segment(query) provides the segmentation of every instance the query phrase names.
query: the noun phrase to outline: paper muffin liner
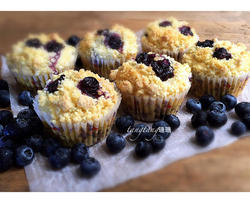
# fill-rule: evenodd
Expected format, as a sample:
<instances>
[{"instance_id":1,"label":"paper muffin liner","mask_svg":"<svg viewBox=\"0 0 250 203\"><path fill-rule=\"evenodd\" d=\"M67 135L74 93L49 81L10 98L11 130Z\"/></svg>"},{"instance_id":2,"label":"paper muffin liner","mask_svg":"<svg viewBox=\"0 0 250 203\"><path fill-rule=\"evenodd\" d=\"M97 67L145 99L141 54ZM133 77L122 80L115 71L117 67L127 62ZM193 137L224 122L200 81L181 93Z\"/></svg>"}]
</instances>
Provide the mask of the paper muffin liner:
<instances>
[{"instance_id":1,"label":"paper muffin liner","mask_svg":"<svg viewBox=\"0 0 250 203\"><path fill-rule=\"evenodd\" d=\"M237 97L242 91L247 83L247 82L249 78L249 74L247 73L242 75L238 77L223 77L219 78L217 77L211 78L213 77L207 77L203 76L193 73L192 82L191 92L194 96L199 97L203 96L201 95L209 94L213 95L216 99L220 99L223 95L227 94L231 94Z\"/></svg>"},{"instance_id":2,"label":"paper muffin liner","mask_svg":"<svg viewBox=\"0 0 250 203\"><path fill-rule=\"evenodd\" d=\"M170 114L176 114L178 111L190 88L189 88L185 91L184 91L180 94L173 96L163 97L159 97L155 98L148 96L138 96L123 94L122 97L122 104L124 109L127 113L131 115L137 120L149 122L159 120L157 119L162 119L165 115Z\"/></svg>"},{"instance_id":3,"label":"paper muffin liner","mask_svg":"<svg viewBox=\"0 0 250 203\"><path fill-rule=\"evenodd\" d=\"M45 126L52 131L52 135L61 140L62 144L66 146L72 146L78 143L83 143L87 146L91 146L99 142L105 138L110 132L116 116L119 106L121 102L121 95L119 95L118 99L115 105L107 113L97 120L84 122L80 122L76 123L72 120L68 120L65 122L60 122L56 124L53 124L50 114L39 109L38 96L36 96L33 105L34 109L41 120Z\"/></svg>"}]
</instances>

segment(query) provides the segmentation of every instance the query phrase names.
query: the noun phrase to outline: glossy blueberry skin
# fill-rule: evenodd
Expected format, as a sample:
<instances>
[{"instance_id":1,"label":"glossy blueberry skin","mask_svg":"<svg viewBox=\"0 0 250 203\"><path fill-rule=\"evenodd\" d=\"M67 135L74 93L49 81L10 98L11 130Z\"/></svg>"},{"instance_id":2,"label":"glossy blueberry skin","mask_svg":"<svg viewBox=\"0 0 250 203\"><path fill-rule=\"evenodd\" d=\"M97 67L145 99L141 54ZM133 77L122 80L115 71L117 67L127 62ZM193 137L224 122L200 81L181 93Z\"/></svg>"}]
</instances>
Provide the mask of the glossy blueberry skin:
<instances>
[{"instance_id":1,"label":"glossy blueberry skin","mask_svg":"<svg viewBox=\"0 0 250 203\"><path fill-rule=\"evenodd\" d=\"M25 140L26 145L30 147L35 151L33 152L41 152L43 143L43 136L39 134L34 134L34 135L27 137Z\"/></svg>"},{"instance_id":2,"label":"glossy blueberry skin","mask_svg":"<svg viewBox=\"0 0 250 203\"><path fill-rule=\"evenodd\" d=\"M67 148L59 147L61 148L57 148L49 157L49 162L52 168L57 169L61 169L69 164L71 156L71 152L69 148Z\"/></svg>"},{"instance_id":3,"label":"glossy blueberry skin","mask_svg":"<svg viewBox=\"0 0 250 203\"><path fill-rule=\"evenodd\" d=\"M8 124L12 119L13 121L13 116L12 112L11 112L7 110L3 110L1 111L0 112L0 124L4 126Z\"/></svg>"},{"instance_id":4,"label":"glossy blueberry skin","mask_svg":"<svg viewBox=\"0 0 250 203\"><path fill-rule=\"evenodd\" d=\"M202 146L206 146L210 144L213 140L214 138L214 134L212 130L213 129L211 129L207 126L201 126L197 128L195 136L196 142L198 145Z\"/></svg>"},{"instance_id":5,"label":"glossy blueberry skin","mask_svg":"<svg viewBox=\"0 0 250 203\"><path fill-rule=\"evenodd\" d=\"M226 123L228 119L226 113L225 113L221 111L215 110L211 110L213 111L209 111L207 115L207 120L209 124L210 125L214 127L218 127L222 126Z\"/></svg>"},{"instance_id":6,"label":"glossy blueberry skin","mask_svg":"<svg viewBox=\"0 0 250 203\"><path fill-rule=\"evenodd\" d=\"M10 96L8 91L6 90L0 90L0 106L1 108L5 108L10 106Z\"/></svg>"},{"instance_id":7,"label":"glossy blueberry skin","mask_svg":"<svg viewBox=\"0 0 250 203\"><path fill-rule=\"evenodd\" d=\"M4 80L0 80L0 90L5 90L9 91L9 87L7 82Z\"/></svg>"},{"instance_id":8,"label":"glossy blueberry skin","mask_svg":"<svg viewBox=\"0 0 250 203\"><path fill-rule=\"evenodd\" d=\"M238 103L235 107L235 111L239 118L243 118L245 115L250 114L250 102L240 102L242 103Z\"/></svg>"},{"instance_id":9,"label":"glossy blueberry skin","mask_svg":"<svg viewBox=\"0 0 250 203\"><path fill-rule=\"evenodd\" d=\"M145 124L142 123L134 125L134 132L133 130L131 137L130 135L130 140L136 142L145 141L143 140L149 139L153 136L151 135L149 126L148 126Z\"/></svg>"},{"instance_id":10,"label":"glossy blueberry skin","mask_svg":"<svg viewBox=\"0 0 250 203\"><path fill-rule=\"evenodd\" d=\"M34 157L34 152L33 152L32 148L29 147L25 145L23 145L19 147L16 150L16 165L20 167L23 167L30 164L33 161Z\"/></svg>"},{"instance_id":11,"label":"glossy blueberry skin","mask_svg":"<svg viewBox=\"0 0 250 203\"><path fill-rule=\"evenodd\" d=\"M222 96L221 101L222 102L225 104L227 111L231 110L232 109L236 106L237 102L237 98L234 96L229 94L225 94L227 95Z\"/></svg>"},{"instance_id":12,"label":"glossy blueberry skin","mask_svg":"<svg viewBox=\"0 0 250 203\"><path fill-rule=\"evenodd\" d=\"M188 99L186 103L186 107L189 112L194 113L202 110L202 106L201 104L198 100L194 99Z\"/></svg>"},{"instance_id":13,"label":"glossy blueberry skin","mask_svg":"<svg viewBox=\"0 0 250 203\"><path fill-rule=\"evenodd\" d=\"M171 127L171 131L173 131L177 129L180 125L180 121L178 117L172 114L168 115L167 115L164 117L164 121L168 123L168 125Z\"/></svg>"},{"instance_id":14,"label":"glossy blueberry skin","mask_svg":"<svg viewBox=\"0 0 250 203\"><path fill-rule=\"evenodd\" d=\"M16 121L18 127L19 127L22 132L23 136L26 136L31 134L32 133L31 122L33 121L29 120L23 119L18 118L14 120Z\"/></svg>"},{"instance_id":15,"label":"glossy blueberry skin","mask_svg":"<svg viewBox=\"0 0 250 203\"><path fill-rule=\"evenodd\" d=\"M89 178L94 176L100 171L101 167L100 163L99 162L99 161L92 157L88 157L84 159L83 159L81 163L80 164L80 170L82 175Z\"/></svg>"},{"instance_id":16,"label":"glossy blueberry skin","mask_svg":"<svg viewBox=\"0 0 250 203\"><path fill-rule=\"evenodd\" d=\"M29 108L25 109L24 109L20 111L17 115L17 118L26 119L26 120L28 119L33 120L34 118L38 118L37 114L36 113L33 109L27 109Z\"/></svg>"},{"instance_id":17,"label":"glossy blueberry skin","mask_svg":"<svg viewBox=\"0 0 250 203\"><path fill-rule=\"evenodd\" d=\"M117 133L112 133L107 137L106 142L106 144L110 152L114 153L118 153L124 149L126 145L126 141L124 137L121 135Z\"/></svg>"},{"instance_id":18,"label":"glossy blueberry skin","mask_svg":"<svg viewBox=\"0 0 250 203\"><path fill-rule=\"evenodd\" d=\"M244 117L242 118L242 122L245 124L248 129L250 129L250 114L248 114L244 115Z\"/></svg>"},{"instance_id":19,"label":"glossy blueberry skin","mask_svg":"<svg viewBox=\"0 0 250 203\"><path fill-rule=\"evenodd\" d=\"M115 123L116 127L119 131L119 132L123 133L127 133L127 131L129 128L130 126L130 128L134 126L134 122L135 122L132 116L128 115L124 116L122 116L117 118Z\"/></svg>"},{"instance_id":20,"label":"glossy blueberry skin","mask_svg":"<svg viewBox=\"0 0 250 203\"><path fill-rule=\"evenodd\" d=\"M22 137L23 137L22 131L18 125L17 124L15 120L13 120L10 122L4 127L3 132L3 136L5 136L7 140L8 139L14 139L12 140L18 139Z\"/></svg>"},{"instance_id":21,"label":"glossy blueberry skin","mask_svg":"<svg viewBox=\"0 0 250 203\"><path fill-rule=\"evenodd\" d=\"M135 153L138 157L142 158L146 158L147 157L151 154L153 149L151 143L145 141L141 141L137 143L135 149Z\"/></svg>"},{"instance_id":22,"label":"glossy blueberry skin","mask_svg":"<svg viewBox=\"0 0 250 203\"><path fill-rule=\"evenodd\" d=\"M78 43L79 43L80 39L79 37L75 35L72 35L68 38L67 43L68 44L75 47Z\"/></svg>"},{"instance_id":23,"label":"glossy blueberry skin","mask_svg":"<svg viewBox=\"0 0 250 203\"><path fill-rule=\"evenodd\" d=\"M202 105L202 109L205 110L207 110L211 104L215 101L216 101L214 97L211 95L203 95L199 100Z\"/></svg>"},{"instance_id":24,"label":"glossy blueberry skin","mask_svg":"<svg viewBox=\"0 0 250 203\"><path fill-rule=\"evenodd\" d=\"M247 131L247 127L246 126L243 122L239 121L234 121L236 122L232 123L231 127L231 131L233 135L239 136L243 134Z\"/></svg>"},{"instance_id":25,"label":"glossy blueberry skin","mask_svg":"<svg viewBox=\"0 0 250 203\"><path fill-rule=\"evenodd\" d=\"M2 172L6 171L12 167L13 163L14 154L12 150L7 148L3 148L5 147L1 148L0 149L0 172Z\"/></svg>"},{"instance_id":26,"label":"glossy blueberry skin","mask_svg":"<svg viewBox=\"0 0 250 203\"><path fill-rule=\"evenodd\" d=\"M54 140L56 139L50 137L50 138L45 139L42 146L42 153L43 155L48 157L49 156L55 152L58 147L59 149L60 145L57 140Z\"/></svg>"},{"instance_id":27,"label":"glossy blueberry skin","mask_svg":"<svg viewBox=\"0 0 250 203\"><path fill-rule=\"evenodd\" d=\"M19 104L26 106L32 106L33 104L33 99L34 99L30 92L28 91L22 91L18 96L18 100Z\"/></svg>"},{"instance_id":28,"label":"glossy blueberry skin","mask_svg":"<svg viewBox=\"0 0 250 203\"><path fill-rule=\"evenodd\" d=\"M74 163L78 163L80 164L83 159L89 157L89 151L88 147L84 144L82 143L78 143L80 144L77 144L72 148L71 153L72 160Z\"/></svg>"},{"instance_id":29,"label":"glossy blueberry skin","mask_svg":"<svg viewBox=\"0 0 250 203\"><path fill-rule=\"evenodd\" d=\"M171 134L171 132L169 132L166 130L170 128L171 129L167 122L163 121L164 120L160 120L155 122L154 122L152 126L152 129L154 129L154 134L156 131L158 136L159 135L163 137L165 139L167 139ZM161 132L161 130L164 130L164 132Z\"/></svg>"},{"instance_id":30,"label":"glossy blueberry skin","mask_svg":"<svg viewBox=\"0 0 250 203\"><path fill-rule=\"evenodd\" d=\"M194 128L196 128L200 126L206 125L207 123L207 113L204 111L200 111L195 113L194 113L191 119L191 123Z\"/></svg>"},{"instance_id":31,"label":"glossy blueberry skin","mask_svg":"<svg viewBox=\"0 0 250 203\"><path fill-rule=\"evenodd\" d=\"M223 111L221 112L226 112L226 108L225 104L219 101L215 101L209 106L209 110L211 111L214 110Z\"/></svg>"},{"instance_id":32,"label":"glossy blueberry skin","mask_svg":"<svg viewBox=\"0 0 250 203\"><path fill-rule=\"evenodd\" d=\"M157 135L153 136L153 137L151 141L151 143L153 151L157 152L161 150L165 147L166 143L166 139L160 135Z\"/></svg>"}]
</instances>

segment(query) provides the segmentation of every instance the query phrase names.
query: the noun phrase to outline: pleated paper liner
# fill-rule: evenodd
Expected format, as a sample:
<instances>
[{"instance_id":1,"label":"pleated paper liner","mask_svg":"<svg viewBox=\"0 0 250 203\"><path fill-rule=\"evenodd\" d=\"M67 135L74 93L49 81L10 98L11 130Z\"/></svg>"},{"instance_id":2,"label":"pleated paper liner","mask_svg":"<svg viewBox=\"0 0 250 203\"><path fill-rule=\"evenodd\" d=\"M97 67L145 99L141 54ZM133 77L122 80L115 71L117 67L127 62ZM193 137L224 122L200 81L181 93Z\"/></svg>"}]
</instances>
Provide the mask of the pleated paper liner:
<instances>
[{"instance_id":1,"label":"pleated paper liner","mask_svg":"<svg viewBox=\"0 0 250 203\"><path fill-rule=\"evenodd\" d=\"M223 95L227 94L231 94L235 96L238 97L246 85L249 78L249 74L247 73L240 75L242 76L236 77L225 77L221 78L215 77L214 78L210 77L206 77L193 73L192 81L191 94L196 97L201 97L202 95L209 94L213 95L216 99L220 99Z\"/></svg>"},{"instance_id":2,"label":"pleated paper liner","mask_svg":"<svg viewBox=\"0 0 250 203\"><path fill-rule=\"evenodd\" d=\"M109 112L103 115L98 119L93 121L74 123L71 119L65 122L61 122L57 124L53 124L50 116L47 112L40 111L38 103L38 96L36 96L33 105L36 112L41 120L44 124L46 126L51 130L54 136L60 139L65 146L72 146L78 143L83 143L88 146L91 146L99 142L105 138L110 132L116 116L121 100L121 96L119 96L117 102Z\"/></svg>"}]
</instances>

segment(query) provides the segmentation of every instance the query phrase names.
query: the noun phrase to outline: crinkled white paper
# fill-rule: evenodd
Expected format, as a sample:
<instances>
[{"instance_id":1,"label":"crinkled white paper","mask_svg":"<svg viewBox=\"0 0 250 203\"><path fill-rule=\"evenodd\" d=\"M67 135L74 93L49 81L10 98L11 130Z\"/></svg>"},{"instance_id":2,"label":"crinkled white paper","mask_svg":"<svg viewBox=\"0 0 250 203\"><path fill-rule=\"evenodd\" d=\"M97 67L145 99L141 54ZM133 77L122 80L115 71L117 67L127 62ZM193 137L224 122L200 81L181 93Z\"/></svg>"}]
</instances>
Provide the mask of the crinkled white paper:
<instances>
[{"instance_id":1,"label":"crinkled white paper","mask_svg":"<svg viewBox=\"0 0 250 203\"><path fill-rule=\"evenodd\" d=\"M196 145L193 141L195 131L191 127L190 123L191 115L185 111L182 104L182 107L177 115L180 119L181 125L167 140L166 146L161 152L154 154L143 160L138 160L134 155L134 151L135 145L127 142L125 149L120 153L116 155L113 155L108 152L104 141L90 148L90 155L98 159L101 165L101 170L98 175L90 179L83 178L79 176L79 165L70 165L59 171L55 171L50 168L48 164L47 158L37 154L33 162L33 163L25 168L26 174L31 191L98 191L108 187L112 187L118 184L139 176L152 172L180 159L227 145L237 140L237 138L231 135L229 131L231 125L237 118L233 110L228 114L229 120L223 127L214 130L215 134L215 140L207 147L203 148ZM13 77L10 73L6 64L4 56L2 58L3 63L2 72L2 77L9 82L10 86L11 100L11 107L15 116L22 108L26 108L17 104L17 96L20 91ZM249 81L238 101L250 101L250 83ZM245 135L250 135L249 131Z\"/></svg>"}]
</instances>

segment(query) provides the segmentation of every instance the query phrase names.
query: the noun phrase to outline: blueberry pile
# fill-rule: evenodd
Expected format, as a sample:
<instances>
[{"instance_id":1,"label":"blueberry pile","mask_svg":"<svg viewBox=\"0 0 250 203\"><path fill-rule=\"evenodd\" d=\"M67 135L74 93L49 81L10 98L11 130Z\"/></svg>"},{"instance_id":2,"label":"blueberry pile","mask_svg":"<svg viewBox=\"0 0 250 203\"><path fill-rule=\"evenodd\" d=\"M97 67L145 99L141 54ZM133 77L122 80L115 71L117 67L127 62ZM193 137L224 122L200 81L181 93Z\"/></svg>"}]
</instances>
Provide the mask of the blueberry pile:
<instances>
[{"instance_id":1,"label":"blueberry pile","mask_svg":"<svg viewBox=\"0 0 250 203\"><path fill-rule=\"evenodd\" d=\"M220 101L216 101L216 99L211 95L206 95L202 96L199 100L192 98L187 100L186 104L186 108L188 112L192 113L193 115L191 119L191 123L194 128L197 128L195 136L197 144L202 146L206 146L211 143L214 138L214 134L212 129L207 126L209 126L217 128L222 126L226 124L228 117L226 111L230 111L234 108L236 113L240 119L240 121L235 121L231 126L231 133L234 135L239 136L243 134L247 131L247 128L250 129L250 102L242 102L237 104L237 99L233 95L227 94L222 96Z\"/></svg>"},{"instance_id":2,"label":"blueberry pile","mask_svg":"<svg viewBox=\"0 0 250 203\"><path fill-rule=\"evenodd\" d=\"M138 158L144 158L148 157L152 153L161 151L165 147L167 138L171 135L171 131L173 131L180 126L180 122L178 118L174 115L166 115L163 120L159 120L153 123L151 130L148 125L141 123L136 125L133 117L129 115L125 115L117 118L115 124L116 128L119 133L112 133L107 137L106 141L106 145L108 149L111 153L119 153L125 148L126 144L126 140L120 133L124 133L129 132L129 135L127 137L129 141L136 144L135 149L135 153Z\"/></svg>"}]
</instances>

